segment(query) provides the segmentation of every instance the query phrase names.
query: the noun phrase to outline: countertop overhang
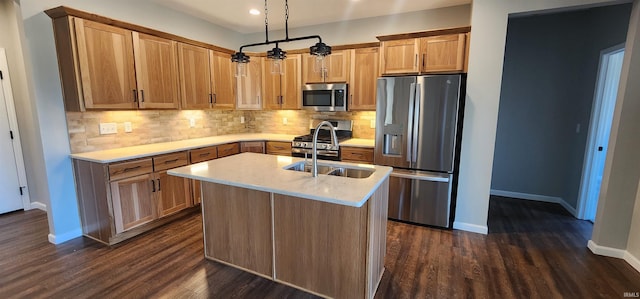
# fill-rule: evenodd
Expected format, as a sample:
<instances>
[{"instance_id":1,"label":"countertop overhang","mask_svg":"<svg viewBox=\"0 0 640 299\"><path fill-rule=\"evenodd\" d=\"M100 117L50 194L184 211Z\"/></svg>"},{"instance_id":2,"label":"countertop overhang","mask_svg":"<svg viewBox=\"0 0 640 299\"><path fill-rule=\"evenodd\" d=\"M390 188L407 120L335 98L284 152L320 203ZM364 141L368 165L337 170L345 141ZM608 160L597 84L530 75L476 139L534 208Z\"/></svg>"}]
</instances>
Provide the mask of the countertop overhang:
<instances>
[{"instance_id":1,"label":"countertop overhang","mask_svg":"<svg viewBox=\"0 0 640 299\"><path fill-rule=\"evenodd\" d=\"M169 170L168 174L197 180L268 192L354 207L360 207L370 198L373 193L391 173L392 167L329 161L318 161L323 164L340 165L350 167L368 168L376 170L369 178L353 178L333 176L320 174L314 178L310 173L283 169L288 165L305 160L300 158L249 153L240 154Z\"/></svg>"},{"instance_id":2,"label":"countertop overhang","mask_svg":"<svg viewBox=\"0 0 640 299\"><path fill-rule=\"evenodd\" d=\"M70 158L99 163L110 163L175 152L236 142L257 141L271 141L290 142L298 135L281 134L259 133L245 133L243 134L232 134L168 142L149 144L83 153L71 154ZM374 148L374 140L370 139L365 139L353 138L339 144L345 146Z\"/></svg>"}]
</instances>

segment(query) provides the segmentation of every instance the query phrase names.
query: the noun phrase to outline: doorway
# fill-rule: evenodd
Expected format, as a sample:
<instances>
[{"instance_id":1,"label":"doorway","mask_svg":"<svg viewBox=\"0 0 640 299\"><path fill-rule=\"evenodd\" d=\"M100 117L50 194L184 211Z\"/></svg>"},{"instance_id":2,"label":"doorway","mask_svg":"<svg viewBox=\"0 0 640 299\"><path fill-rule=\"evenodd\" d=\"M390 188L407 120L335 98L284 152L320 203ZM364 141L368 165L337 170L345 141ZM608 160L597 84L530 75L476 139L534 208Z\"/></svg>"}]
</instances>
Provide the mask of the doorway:
<instances>
[{"instance_id":1,"label":"doorway","mask_svg":"<svg viewBox=\"0 0 640 299\"><path fill-rule=\"evenodd\" d=\"M0 214L22 209L29 209L30 202L26 186L26 176L20 141L20 137L18 129L14 103L9 75L5 49L0 48L0 166Z\"/></svg>"},{"instance_id":2,"label":"doorway","mask_svg":"<svg viewBox=\"0 0 640 299\"><path fill-rule=\"evenodd\" d=\"M589 128L588 138L586 150L578 203L578 218L595 222L598 201L603 174L610 133L615 105L618 92L618 87L624 54L624 44L621 44L601 51L599 67L595 90L594 101Z\"/></svg>"}]
</instances>

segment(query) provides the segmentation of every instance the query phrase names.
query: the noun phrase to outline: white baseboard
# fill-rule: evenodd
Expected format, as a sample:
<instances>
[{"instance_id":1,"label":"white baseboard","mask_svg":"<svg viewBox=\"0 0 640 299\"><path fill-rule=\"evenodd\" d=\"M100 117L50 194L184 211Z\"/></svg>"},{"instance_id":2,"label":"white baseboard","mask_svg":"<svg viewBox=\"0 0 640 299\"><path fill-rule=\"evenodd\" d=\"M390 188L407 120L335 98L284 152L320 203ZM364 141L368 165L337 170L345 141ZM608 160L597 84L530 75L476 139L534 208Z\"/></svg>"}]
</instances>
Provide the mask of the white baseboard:
<instances>
[{"instance_id":1,"label":"white baseboard","mask_svg":"<svg viewBox=\"0 0 640 299\"><path fill-rule=\"evenodd\" d=\"M563 198L559 197L549 196L534 194L516 192L499 190L491 189L490 191L490 195L500 196L527 200L555 203L559 204L572 215L577 218L577 214L576 209L567 203Z\"/></svg>"},{"instance_id":2,"label":"white baseboard","mask_svg":"<svg viewBox=\"0 0 640 299\"><path fill-rule=\"evenodd\" d=\"M591 240L589 240L587 246L594 254L599 255L617 258L624 258L626 252L625 250L613 248L609 247L601 246L597 244Z\"/></svg>"},{"instance_id":3,"label":"white baseboard","mask_svg":"<svg viewBox=\"0 0 640 299\"><path fill-rule=\"evenodd\" d=\"M637 258L627 251L626 251L624 256L624 260L632 266L636 271L640 272L640 259Z\"/></svg>"},{"instance_id":4,"label":"white baseboard","mask_svg":"<svg viewBox=\"0 0 640 299\"><path fill-rule=\"evenodd\" d=\"M623 259L637 271L640 272L640 260L627 251L625 250L613 248L609 247L601 246L597 244L590 239L588 242L588 247L594 254L604 256L618 258Z\"/></svg>"},{"instance_id":5,"label":"white baseboard","mask_svg":"<svg viewBox=\"0 0 640 299\"><path fill-rule=\"evenodd\" d=\"M46 204L44 204L40 202L31 202L31 209L37 209L41 210L45 212L47 212L47 208Z\"/></svg>"},{"instance_id":6,"label":"white baseboard","mask_svg":"<svg viewBox=\"0 0 640 299\"><path fill-rule=\"evenodd\" d=\"M82 236L82 231L81 229L77 229L61 234L56 235L49 233L48 238L49 242L53 244L60 244L69 240Z\"/></svg>"},{"instance_id":7,"label":"white baseboard","mask_svg":"<svg viewBox=\"0 0 640 299\"><path fill-rule=\"evenodd\" d=\"M484 226L473 224L454 221L453 226L454 229L466 231L475 233L484 234L484 235L488 234L488 228L486 225Z\"/></svg>"}]
</instances>

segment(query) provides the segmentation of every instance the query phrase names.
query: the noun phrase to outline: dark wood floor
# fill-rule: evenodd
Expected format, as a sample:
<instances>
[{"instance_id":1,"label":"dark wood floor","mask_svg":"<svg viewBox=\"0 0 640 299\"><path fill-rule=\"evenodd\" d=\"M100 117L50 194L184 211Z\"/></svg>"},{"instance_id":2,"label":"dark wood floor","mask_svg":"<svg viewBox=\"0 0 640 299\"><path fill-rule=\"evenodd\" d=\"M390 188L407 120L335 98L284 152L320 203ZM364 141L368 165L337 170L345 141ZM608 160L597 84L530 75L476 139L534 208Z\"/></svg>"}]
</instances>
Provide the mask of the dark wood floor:
<instances>
[{"instance_id":1,"label":"dark wood floor","mask_svg":"<svg viewBox=\"0 0 640 299\"><path fill-rule=\"evenodd\" d=\"M489 221L490 234L486 236L459 231L448 231L389 222L386 270L375 298L621 298L624 292L640 292L640 274L622 260L592 255L586 247L593 226L588 222L574 219L558 205L501 198L491 198ZM99 297L122 298L159 297L174 298L316 298L311 295L232 268L203 259L203 246L200 215L196 213L156 230L113 247L107 247L85 238L78 238L57 246L47 243L48 228L45 212L36 211L16 212L0 216L0 298L94 298Z\"/></svg>"}]
</instances>

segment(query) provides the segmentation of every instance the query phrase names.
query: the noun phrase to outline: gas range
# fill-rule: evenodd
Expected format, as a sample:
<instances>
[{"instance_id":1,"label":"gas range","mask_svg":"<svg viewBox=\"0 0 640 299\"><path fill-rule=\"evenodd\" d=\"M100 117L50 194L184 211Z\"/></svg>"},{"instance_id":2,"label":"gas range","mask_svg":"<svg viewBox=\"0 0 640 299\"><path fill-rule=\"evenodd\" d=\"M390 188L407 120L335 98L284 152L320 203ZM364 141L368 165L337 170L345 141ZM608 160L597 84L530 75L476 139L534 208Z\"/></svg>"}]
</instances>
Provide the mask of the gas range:
<instances>
[{"instance_id":1,"label":"gas range","mask_svg":"<svg viewBox=\"0 0 640 299\"><path fill-rule=\"evenodd\" d=\"M329 130L325 125L318 134L317 150L319 159L332 160L341 161L340 146L331 146L331 135ZM312 151L313 145L312 141L315 128L322 120L318 120L312 119L310 122L310 134L298 136L292 141L292 156L297 157L305 157L305 153L309 159L312 155ZM338 139L338 143L344 142L352 137L352 128L353 122L350 120L328 120L335 128L336 135Z\"/></svg>"}]
</instances>

